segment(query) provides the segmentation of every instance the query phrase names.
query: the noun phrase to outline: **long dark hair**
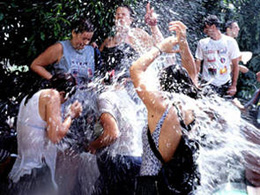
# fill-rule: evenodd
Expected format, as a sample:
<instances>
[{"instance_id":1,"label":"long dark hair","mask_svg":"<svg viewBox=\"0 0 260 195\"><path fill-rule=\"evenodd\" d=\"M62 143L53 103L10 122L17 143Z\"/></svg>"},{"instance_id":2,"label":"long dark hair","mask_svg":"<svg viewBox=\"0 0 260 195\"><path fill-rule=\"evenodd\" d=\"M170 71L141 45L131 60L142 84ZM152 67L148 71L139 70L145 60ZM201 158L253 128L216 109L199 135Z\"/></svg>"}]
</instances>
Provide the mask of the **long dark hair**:
<instances>
[{"instance_id":1,"label":"long dark hair","mask_svg":"<svg viewBox=\"0 0 260 195\"><path fill-rule=\"evenodd\" d=\"M71 97L76 91L76 80L73 76L72 74L66 73L60 73L53 75L51 79L50 80L49 87L46 88L51 88L55 89L59 92L64 91L65 93L65 98L66 96ZM31 97L40 89L33 89L27 96L24 104L26 105Z\"/></svg>"},{"instance_id":2,"label":"long dark hair","mask_svg":"<svg viewBox=\"0 0 260 195\"><path fill-rule=\"evenodd\" d=\"M195 86L193 82L189 76L187 70L182 67L178 65L173 65L166 68L161 71L159 76L160 84L162 90L165 91L172 93L182 93L192 98L198 98L199 94L198 92L199 92L198 88Z\"/></svg>"}]
</instances>

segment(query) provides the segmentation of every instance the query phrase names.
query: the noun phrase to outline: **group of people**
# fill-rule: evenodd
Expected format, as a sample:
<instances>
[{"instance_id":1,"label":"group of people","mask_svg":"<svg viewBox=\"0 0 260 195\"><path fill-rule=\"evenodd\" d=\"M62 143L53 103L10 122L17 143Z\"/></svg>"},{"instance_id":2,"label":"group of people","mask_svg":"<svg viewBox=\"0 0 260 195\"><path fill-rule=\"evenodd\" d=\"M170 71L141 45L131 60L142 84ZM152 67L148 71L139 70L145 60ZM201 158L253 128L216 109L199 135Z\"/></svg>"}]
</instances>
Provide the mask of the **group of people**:
<instances>
[{"instance_id":1,"label":"group of people","mask_svg":"<svg viewBox=\"0 0 260 195\"><path fill-rule=\"evenodd\" d=\"M193 194L200 179L195 160L199 147L194 147L192 152L186 152L190 143L195 143L189 136L190 132L197 131L192 127L197 120L193 110L182 106L175 93L182 93L195 100L205 94L199 83L207 84L222 97L235 95L239 69L238 65L240 54L237 42L232 38L219 32L220 22L216 16L209 16L204 22L204 32L208 37L199 41L195 56L195 60L190 50L186 36L186 26L180 21L169 22L169 29L177 34L164 39L157 25L157 19L153 10L148 2L146 8L145 22L151 29L151 36L142 29L132 27L134 12L129 6L125 5L118 6L115 13L115 35L106 39L100 47L101 55L101 62L99 51L90 44L95 29L88 19L77 20L72 26L71 39L58 42L48 48L32 62L31 69L49 82L50 88L31 93L23 99L20 105L17 121L18 156L12 170L9 175L11 181L10 194L58 194L59 185L55 180L56 161L58 150L56 146L66 135L70 128L85 128L77 126L77 120L81 117L87 121L87 111L90 106L85 100L92 97L97 106L96 115L98 119L95 124L102 129L90 142L86 144L85 151L96 155L98 167L100 174L95 183L93 194L138 194L142 195L163 194ZM187 181L178 181L175 191L169 190L166 186L158 185L158 175L164 163L168 162L174 158L178 164L182 164L186 159L192 159L189 166L194 167L191 179ZM174 54L179 52L181 59L181 65L171 65L161 71L159 76L160 84L160 90L150 90L145 74L149 66L163 53ZM101 78L101 91L92 91L86 90L96 78ZM162 156L159 160L150 142L154 142L155 147ZM186 175L185 168L178 170L180 176ZM74 194L72 188L67 194ZM88 93L97 93L94 97Z\"/></svg>"}]
</instances>

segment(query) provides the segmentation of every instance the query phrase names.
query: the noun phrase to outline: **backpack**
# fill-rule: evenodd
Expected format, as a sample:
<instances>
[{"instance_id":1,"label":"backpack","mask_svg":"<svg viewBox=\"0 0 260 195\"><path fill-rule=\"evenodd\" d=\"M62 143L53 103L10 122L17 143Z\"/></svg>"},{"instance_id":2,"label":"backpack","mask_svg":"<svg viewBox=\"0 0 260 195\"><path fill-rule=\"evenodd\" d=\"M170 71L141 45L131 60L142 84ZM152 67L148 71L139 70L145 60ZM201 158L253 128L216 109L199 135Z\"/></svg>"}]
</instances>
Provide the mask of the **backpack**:
<instances>
[{"instance_id":1,"label":"backpack","mask_svg":"<svg viewBox=\"0 0 260 195\"><path fill-rule=\"evenodd\" d=\"M198 149L198 142L190 140L184 135L182 136L179 144L171 160L167 162L164 161L154 142L149 129L147 131L148 140L151 148L156 157L162 162L162 167L159 172L158 177L158 188L159 194L166 195L183 195L192 194L195 188L199 183L199 174L197 170L197 165L195 164L195 160L194 155Z\"/></svg>"}]
</instances>

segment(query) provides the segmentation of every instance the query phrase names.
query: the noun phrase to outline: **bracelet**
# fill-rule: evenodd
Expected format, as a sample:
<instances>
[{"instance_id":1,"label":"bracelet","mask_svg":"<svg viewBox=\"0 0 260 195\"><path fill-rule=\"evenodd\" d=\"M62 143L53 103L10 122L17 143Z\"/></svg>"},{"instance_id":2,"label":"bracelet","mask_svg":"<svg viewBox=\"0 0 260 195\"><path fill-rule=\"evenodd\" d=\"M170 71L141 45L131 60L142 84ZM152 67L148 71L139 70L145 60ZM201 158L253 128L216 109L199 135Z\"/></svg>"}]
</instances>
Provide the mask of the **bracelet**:
<instances>
[{"instance_id":1,"label":"bracelet","mask_svg":"<svg viewBox=\"0 0 260 195\"><path fill-rule=\"evenodd\" d=\"M158 49L160 53L161 56L163 52L162 51L162 50L156 45L153 46Z\"/></svg>"},{"instance_id":2,"label":"bracelet","mask_svg":"<svg viewBox=\"0 0 260 195\"><path fill-rule=\"evenodd\" d=\"M72 121L73 119L70 112L68 112L65 117L65 119L69 117L70 117Z\"/></svg>"}]
</instances>

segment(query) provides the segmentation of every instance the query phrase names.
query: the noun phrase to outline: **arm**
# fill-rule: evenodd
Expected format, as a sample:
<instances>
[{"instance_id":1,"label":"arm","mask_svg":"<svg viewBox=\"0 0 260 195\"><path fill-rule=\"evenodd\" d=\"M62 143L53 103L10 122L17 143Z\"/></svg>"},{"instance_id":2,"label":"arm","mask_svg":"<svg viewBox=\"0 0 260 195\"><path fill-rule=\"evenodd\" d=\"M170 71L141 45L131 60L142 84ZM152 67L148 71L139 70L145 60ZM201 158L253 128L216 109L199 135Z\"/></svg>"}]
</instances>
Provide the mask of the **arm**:
<instances>
[{"instance_id":1,"label":"arm","mask_svg":"<svg viewBox=\"0 0 260 195\"><path fill-rule=\"evenodd\" d=\"M96 150L107 146L112 144L119 136L119 130L116 121L113 116L108 113L103 113L100 118L100 122L104 130L101 136L100 135L97 139L90 143L87 149L89 151L94 154L96 151Z\"/></svg>"},{"instance_id":2,"label":"arm","mask_svg":"<svg viewBox=\"0 0 260 195\"><path fill-rule=\"evenodd\" d=\"M109 39L112 39L108 37L106 40L105 38L105 40L101 45L99 49L100 52L102 52L104 48L107 44L107 41L108 43Z\"/></svg>"},{"instance_id":3,"label":"arm","mask_svg":"<svg viewBox=\"0 0 260 195\"><path fill-rule=\"evenodd\" d=\"M246 66L242 65L239 65L239 71L243 73L247 73L249 70Z\"/></svg>"},{"instance_id":4,"label":"arm","mask_svg":"<svg viewBox=\"0 0 260 195\"><path fill-rule=\"evenodd\" d=\"M239 57L232 60L233 71L232 69L232 83L227 92L227 94L232 96L235 95L236 91L237 91L236 87L237 85L237 81L239 74L239 67L238 63L239 61Z\"/></svg>"},{"instance_id":5,"label":"arm","mask_svg":"<svg viewBox=\"0 0 260 195\"><path fill-rule=\"evenodd\" d=\"M46 70L45 67L58 61L59 61L63 54L63 51L62 46L60 43L56 43L48 48L33 61L30 67L31 67L32 70L42 77L48 80L52 77L51 73Z\"/></svg>"},{"instance_id":6,"label":"arm","mask_svg":"<svg viewBox=\"0 0 260 195\"><path fill-rule=\"evenodd\" d=\"M77 102L77 101L72 104L70 110L70 114L66 117L64 121L62 123L61 110L61 105L60 94L59 92L55 90L51 90L49 97L47 100L46 105L46 111L45 111L47 126L47 135L50 140L54 143L58 143L67 133L71 124L73 119L79 116L82 110L81 104Z\"/></svg>"},{"instance_id":7,"label":"arm","mask_svg":"<svg viewBox=\"0 0 260 195\"><path fill-rule=\"evenodd\" d=\"M186 37L186 30L187 28L182 22L178 21L172 21L174 22L170 22L170 25L169 30L172 31L176 31L177 37L178 39L180 52L182 65L187 71L194 84L197 86L197 77L198 73L194 58L192 54L191 53Z\"/></svg>"},{"instance_id":8,"label":"arm","mask_svg":"<svg viewBox=\"0 0 260 195\"><path fill-rule=\"evenodd\" d=\"M199 72L196 74L199 74L201 70L201 60L200 59L196 59L195 63L196 63L197 72Z\"/></svg>"},{"instance_id":9,"label":"arm","mask_svg":"<svg viewBox=\"0 0 260 195\"><path fill-rule=\"evenodd\" d=\"M154 10L150 8L150 3L147 3L146 7L146 11L145 20L146 24L149 25L149 26L151 30L152 35L152 39L154 43L155 44L156 44L162 41L163 40L163 36L157 25L157 18L155 12L154 14Z\"/></svg>"},{"instance_id":10,"label":"arm","mask_svg":"<svg viewBox=\"0 0 260 195\"><path fill-rule=\"evenodd\" d=\"M153 92L149 92L146 88L146 86L144 82L143 83L142 75L151 64L160 54L160 49L162 52L171 53L176 51L173 51L173 46L177 44L177 40L174 35L165 39L159 44L158 45L158 49L157 47L153 47L150 51L143 55L137 60L133 63L130 69L131 78L139 96L142 100L146 106L153 106L154 104L155 97ZM154 95L154 98L150 98L153 97Z\"/></svg>"}]
</instances>

